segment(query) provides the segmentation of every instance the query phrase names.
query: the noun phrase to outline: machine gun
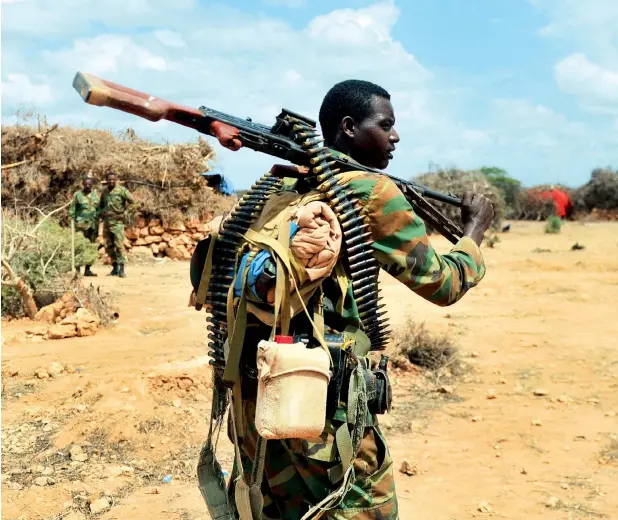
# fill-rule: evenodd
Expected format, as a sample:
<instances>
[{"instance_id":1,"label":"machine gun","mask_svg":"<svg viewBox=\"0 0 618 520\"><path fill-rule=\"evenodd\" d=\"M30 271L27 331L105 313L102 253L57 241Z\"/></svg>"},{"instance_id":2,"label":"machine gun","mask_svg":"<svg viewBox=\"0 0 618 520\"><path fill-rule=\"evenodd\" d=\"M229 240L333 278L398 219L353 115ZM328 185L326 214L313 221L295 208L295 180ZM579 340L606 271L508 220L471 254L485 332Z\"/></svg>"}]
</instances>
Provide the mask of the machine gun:
<instances>
[{"instance_id":1,"label":"machine gun","mask_svg":"<svg viewBox=\"0 0 618 520\"><path fill-rule=\"evenodd\" d=\"M294 141L293 134L294 120L299 120L316 129L316 122L308 118L285 109L276 118L275 124L271 127L253 121L249 118L243 119L203 106L198 109L170 102L136 90L78 71L73 79L73 86L86 103L97 106L106 106L141 117L151 121L167 120L195 130L203 134L216 137L221 145L235 152L243 147L274 156L299 166L311 168L310 157L306 150ZM394 177L379 170L365 166L349 158L333 153L334 167L344 171L364 171L386 176L393 180L414 208L419 217L453 243L457 242L463 234L461 229L442 214L425 199L429 198L460 207L463 201L456 197L438 192L410 181Z\"/></svg>"}]
</instances>

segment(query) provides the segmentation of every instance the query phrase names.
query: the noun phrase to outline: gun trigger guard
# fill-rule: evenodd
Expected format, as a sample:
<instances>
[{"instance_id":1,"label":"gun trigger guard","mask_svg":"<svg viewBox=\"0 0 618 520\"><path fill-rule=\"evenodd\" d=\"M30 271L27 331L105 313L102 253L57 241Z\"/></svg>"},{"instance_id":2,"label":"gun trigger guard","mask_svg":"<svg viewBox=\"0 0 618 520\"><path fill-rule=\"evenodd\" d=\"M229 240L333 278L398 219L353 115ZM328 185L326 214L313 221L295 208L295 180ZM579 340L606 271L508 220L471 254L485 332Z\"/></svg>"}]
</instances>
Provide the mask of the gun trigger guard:
<instances>
[{"instance_id":1,"label":"gun trigger guard","mask_svg":"<svg viewBox=\"0 0 618 520\"><path fill-rule=\"evenodd\" d=\"M211 134L217 138L221 145L233 151L239 150L242 146L242 142L238 138L240 134L239 130L233 126L219 121L215 121L211 123L210 128Z\"/></svg>"}]
</instances>

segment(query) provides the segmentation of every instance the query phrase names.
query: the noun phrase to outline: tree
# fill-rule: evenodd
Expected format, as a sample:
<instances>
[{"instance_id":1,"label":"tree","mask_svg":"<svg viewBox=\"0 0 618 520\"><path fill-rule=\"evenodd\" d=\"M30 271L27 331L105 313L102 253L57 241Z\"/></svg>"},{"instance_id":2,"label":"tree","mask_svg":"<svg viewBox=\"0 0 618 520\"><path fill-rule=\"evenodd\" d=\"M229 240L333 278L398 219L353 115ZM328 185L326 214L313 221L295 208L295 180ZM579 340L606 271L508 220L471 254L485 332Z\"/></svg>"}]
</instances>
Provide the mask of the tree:
<instances>
[{"instance_id":1,"label":"tree","mask_svg":"<svg viewBox=\"0 0 618 520\"><path fill-rule=\"evenodd\" d=\"M521 182L509 176L507 171L501 168L493 166L485 166L479 169L493 186L499 189L503 196L506 204L512 208L516 206L518 193L520 192L521 186Z\"/></svg>"},{"instance_id":2,"label":"tree","mask_svg":"<svg viewBox=\"0 0 618 520\"><path fill-rule=\"evenodd\" d=\"M25 212L20 216L4 208L2 212L2 273L1 277L3 314L8 310L14 312L15 304L11 305L11 301L17 301L12 296L18 295L22 302L24 311L29 318L33 319L38 311L36 300L37 291L50 284L64 284L63 278L72 272L72 260L71 231L63 227L50 218L69 206L66 204L46 214L38 208L29 208L31 212L39 213L38 219ZM97 245L89 243L79 232L75 236L75 258L78 265L93 264L97 257Z\"/></svg>"}]
</instances>

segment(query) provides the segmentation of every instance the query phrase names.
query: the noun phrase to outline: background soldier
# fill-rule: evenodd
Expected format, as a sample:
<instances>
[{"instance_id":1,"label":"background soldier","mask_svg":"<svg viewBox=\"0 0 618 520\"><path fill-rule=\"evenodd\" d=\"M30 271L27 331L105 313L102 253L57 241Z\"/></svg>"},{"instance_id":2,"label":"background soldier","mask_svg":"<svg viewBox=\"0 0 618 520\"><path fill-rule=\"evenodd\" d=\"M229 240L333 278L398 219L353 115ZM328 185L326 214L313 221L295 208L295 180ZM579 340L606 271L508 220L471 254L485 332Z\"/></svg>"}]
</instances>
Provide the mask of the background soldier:
<instances>
[{"instance_id":1,"label":"background soldier","mask_svg":"<svg viewBox=\"0 0 618 520\"><path fill-rule=\"evenodd\" d=\"M106 251L112 262L114 268L109 275L116 276L125 277L124 266L127 260L124 244L125 237L124 228L124 222L126 210L135 202L129 191L125 187L117 185L118 178L115 173L111 172L107 176L107 186L101 195L100 204L101 213L104 223L104 235L106 247Z\"/></svg>"},{"instance_id":2,"label":"background soldier","mask_svg":"<svg viewBox=\"0 0 618 520\"><path fill-rule=\"evenodd\" d=\"M75 229L83 234L86 239L92 243L96 242L98 236L99 220L99 209L100 197L97 191L92 189L93 183L93 179L88 177L83 180L83 185L82 190L77 191L74 196L68 213L75 223ZM91 271L89 264L85 266L84 276L98 276ZM79 275L80 265L76 266L77 272Z\"/></svg>"}]
</instances>

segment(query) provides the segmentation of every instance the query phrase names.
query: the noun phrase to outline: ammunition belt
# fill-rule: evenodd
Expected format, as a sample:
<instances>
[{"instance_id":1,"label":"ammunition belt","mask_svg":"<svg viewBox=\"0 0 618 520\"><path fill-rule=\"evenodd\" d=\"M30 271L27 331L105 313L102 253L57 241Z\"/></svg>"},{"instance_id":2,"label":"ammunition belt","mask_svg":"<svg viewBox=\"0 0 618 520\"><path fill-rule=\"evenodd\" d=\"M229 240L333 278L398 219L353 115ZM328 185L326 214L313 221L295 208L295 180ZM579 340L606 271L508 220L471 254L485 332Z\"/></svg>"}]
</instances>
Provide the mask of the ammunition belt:
<instances>
[{"instance_id":1,"label":"ammunition belt","mask_svg":"<svg viewBox=\"0 0 618 520\"><path fill-rule=\"evenodd\" d=\"M223 373L225 366L224 344L227 339L227 303L228 293L233 282L237 263L237 258L244 234L259 216L265 204L272 195L280 191L283 181L268 172L256 182L239 200L234 209L221 225L214 247L213 263L206 300L213 306L207 319L208 340L210 340L209 361L214 370L214 384L218 392L220 401L213 408L213 415L212 419L216 420L223 416L227 407L226 391L223 382Z\"/></svg>"},{"instance_id":2,"label":"ammunition belt","mask_svg":"<svg viewBox=\"0 0 618 520\"><path fill-rule=\"evenodd\" d=\"M360 212L361 208L358 200L345 184L339 184L338 169L332 169L336 162L330 161L331 153L321 146L323 140L316 129L301 120L288 116L289 120L293 124L294 140L306 150L310 157L310 162L314 176L313 180L318 190L324 192L342 226L344 246L347 252L347 260L349 272L352 279L352 292L357 305L362 327L371 342L371 350L384 350L390 333L387 316L383 318L387 311L380 311L386 305L378 303L382 300L378 277L380 266L371 249L371 231Z\"/></svg>"}]
</instances>

